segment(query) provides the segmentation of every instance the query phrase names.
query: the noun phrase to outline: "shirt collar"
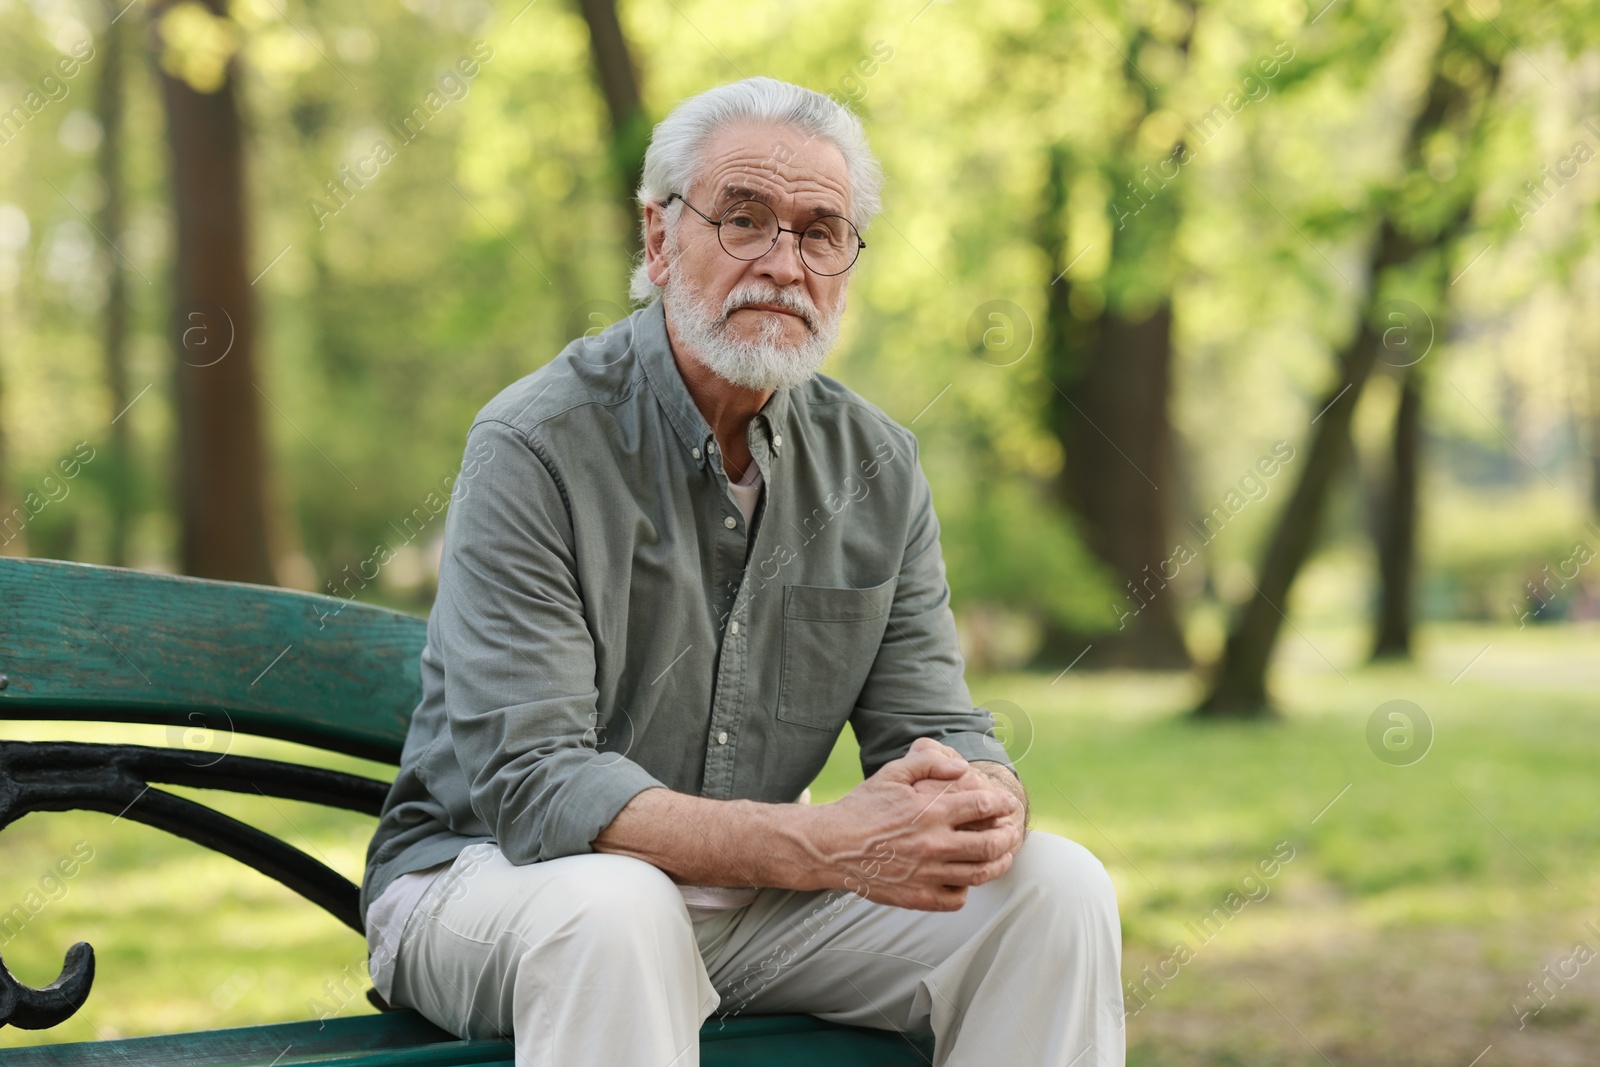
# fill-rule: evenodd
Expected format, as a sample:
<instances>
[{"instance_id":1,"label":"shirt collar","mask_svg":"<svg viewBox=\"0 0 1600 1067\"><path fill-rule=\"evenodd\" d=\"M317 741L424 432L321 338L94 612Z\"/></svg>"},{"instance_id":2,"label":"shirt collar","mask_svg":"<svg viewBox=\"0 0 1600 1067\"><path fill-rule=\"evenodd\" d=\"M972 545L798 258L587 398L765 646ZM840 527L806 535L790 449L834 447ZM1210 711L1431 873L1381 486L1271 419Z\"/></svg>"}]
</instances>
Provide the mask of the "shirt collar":
<instances>
[{"instance_id":1,"label":"shirt collar","mask_svg":"<svg viewBox=\"0 0 1600 1067\"><path fill-rule=\"evenodd\" d=\"M695 403L676 365L666 327L663 301L659 299L634 314L634 340L638 348L638 358L651 388L673 426L684 448L699 469L709 461L708 444L714 440L713 431ZM781 451L783 430L790 411L789 388L775 390L750 422L760 429L756 437L772 451Z\"/></svg>"}]
</instances>

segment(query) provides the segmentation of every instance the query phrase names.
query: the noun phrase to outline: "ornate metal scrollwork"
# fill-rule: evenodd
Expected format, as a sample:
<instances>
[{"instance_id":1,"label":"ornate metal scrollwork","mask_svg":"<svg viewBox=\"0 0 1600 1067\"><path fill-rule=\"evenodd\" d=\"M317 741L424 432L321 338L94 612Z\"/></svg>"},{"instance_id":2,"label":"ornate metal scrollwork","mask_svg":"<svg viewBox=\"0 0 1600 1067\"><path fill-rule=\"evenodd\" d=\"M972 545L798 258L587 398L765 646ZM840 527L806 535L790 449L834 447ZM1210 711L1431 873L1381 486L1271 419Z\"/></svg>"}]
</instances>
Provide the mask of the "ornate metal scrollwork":
<instances>
[{"instance_id":1,"label":"ornate metal scrollwork","mask_svg":"<svg viewBox=\"0 0 1600 1067\"><path fill-rule=\"evenodd\" d=\"M42 989L30 987L17 980L0 960L0 1025L10 1024L23 1029L38 1030L51 1028L71 1017L86 1000L94 978L95 962L92 946L85 942L78 942L67 951L63 971L56 980Z\"/></svg>"},{"instance_id":2,"label":"ornate metal scrollwork","mask_svg":"<svg viewBox=\"0 0 1600 1067\"><path fill-rule=\"evenodd\" d=\"M0 830L25 814L37 811L95 810L149 825L229 855L284 884L360 933L357 886L329 867L275 837L196 802L154 787L152 783L206 788L310 802L377 816L390 784L345 773L244 756L222 755L197 764L192 751L131 745L0 741ZM43 1030L65 1021L87 1000L95 973L92 946L80 941L68 950L61 976L43 989L30 988L13 977L0 959L0 1024Z\"/></svg>"}]
</instances>

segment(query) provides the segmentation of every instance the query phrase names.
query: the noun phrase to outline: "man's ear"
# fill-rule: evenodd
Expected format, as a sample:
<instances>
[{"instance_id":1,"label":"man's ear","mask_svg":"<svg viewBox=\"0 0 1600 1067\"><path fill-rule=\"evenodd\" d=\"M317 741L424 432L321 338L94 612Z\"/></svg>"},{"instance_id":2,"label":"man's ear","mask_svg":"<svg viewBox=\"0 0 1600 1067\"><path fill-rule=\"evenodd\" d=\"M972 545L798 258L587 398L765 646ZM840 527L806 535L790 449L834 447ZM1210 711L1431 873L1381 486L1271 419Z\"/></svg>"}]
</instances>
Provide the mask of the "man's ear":
<instances>
[{"instance_id":1,"label":"man's ear","mask_svg":"<svg viewBox=\"0 0 1600 1067\"><path fill-rule=\"evenodd\" d=\"M647 274L651 281L658 286L665 286L670 271L670 263L665 251L667 233L665 211L659 203L649 202L644 205L646 230L645 237L645 253Z\"/></svg>"}]
</instances>

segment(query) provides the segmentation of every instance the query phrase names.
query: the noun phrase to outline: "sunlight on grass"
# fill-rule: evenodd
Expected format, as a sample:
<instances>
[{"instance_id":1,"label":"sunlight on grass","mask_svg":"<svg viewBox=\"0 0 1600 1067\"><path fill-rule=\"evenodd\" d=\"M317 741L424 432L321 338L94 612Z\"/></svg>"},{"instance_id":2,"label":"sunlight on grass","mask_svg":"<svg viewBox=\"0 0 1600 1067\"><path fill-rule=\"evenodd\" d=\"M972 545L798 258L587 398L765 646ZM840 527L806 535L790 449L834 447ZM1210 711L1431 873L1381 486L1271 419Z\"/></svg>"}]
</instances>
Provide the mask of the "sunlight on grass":
<instances>
[{"instance_id":1,"label":"sunlight on grass","mask_svg":"<svg viewBox=\"0 0 1600 1067\"><path fill-rule=\"evenodd\" d=\"M1573 994L1555 1022L1517 1033L1507 1003L1557 949L1571 948L1600 884L1591 862L1600 834L1592 815L1593 768L1597 765L1595 630L1574 627L1537 633L1456 625L1428 628L1416 667L1360 667L1357 632L1318 628L1285 645L1275 688L1286 715L1268 724L1196 724L1182 715L1200 697L1200 682L1188 675L1010 673L969 679L975 699L1015 705L1006 739L1031 794L1035 828L1079 839L1105 861L1121 896L1126 946L1125 978L1144 982L1150 1004L1130 1018L1131 1063L1254 1063L1248 1019L1273 1032L1273 1063L1320 1062L1284 1025L1278 1010L1321 1035L1318 1047L1363 1050L1374 1057L1421 1024L1361 985L1421 982L1439 1010L1491 1033L1464 1060L1491 1039L1530 1050L1595 1032L1594 994ZM369 1012L367 1002L337 992L352 975L364 990L364 940L290 892L241 866L138 824L93 813L31 815L9 829L0 902L20 903L58 859L84 841L94 855L0 950L16 975L40 985L55 977L64 948L80 938L96 945L99 977L88 1006L66 1025L39 1035L0 1030L0 1047L316 1017L319 1011ZM374 820L256 796L213 796L228 813L271 831L358 880ZM1436 730L1431 750L1413 766L1388 766L1367 747L1367 720L1380 704L1401 697L1423 708ZM167 742L164 729L8 722L5 737ZM843 796L860 777L856 746L847 732L813 790L818 804ZM1181 941L1195 956L1176 977L1154 986L1145 968L1162 962ZM309 751L283 742L238 738L233 751L305 760ZM1432 1038L1435 1049L1414 1062L1447 1062L1480 1034ZM317 754L316 762L377 776L389 773L377 764ZM1198 1041L1210 1050L1204 1060L1178 1054ZM1274 998L1265 1006L1240 975ZM1273 855L1293 857L1262 876Z\"/></svg>"}]
</instances>

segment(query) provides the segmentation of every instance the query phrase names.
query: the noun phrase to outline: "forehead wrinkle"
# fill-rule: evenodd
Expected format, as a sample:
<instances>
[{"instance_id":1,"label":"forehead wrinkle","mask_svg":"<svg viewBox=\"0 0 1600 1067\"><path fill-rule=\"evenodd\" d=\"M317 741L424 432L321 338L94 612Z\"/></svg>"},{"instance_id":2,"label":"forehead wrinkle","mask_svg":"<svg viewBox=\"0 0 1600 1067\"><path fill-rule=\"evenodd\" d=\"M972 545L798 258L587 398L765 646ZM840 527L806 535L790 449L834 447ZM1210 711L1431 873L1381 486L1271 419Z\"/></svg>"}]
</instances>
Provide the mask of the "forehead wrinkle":
<instances>
[{"instance_id":1,"label":"forehead wrinkle","mask_svg":"<svg viewBox=\"0 0 1600 1067\"><path fill-rule=\"evenodd\" d=\"M843 194L847 187L847 182L827 174L810 171L799 173L793 162L781 166L769 158L745 156L741 153L713 161L707 172L713 188L719 188L729 185L739 185L746 188L778 187L788 193L792 190L798 195L801 190L816 189Z\"/></svg>"},{"instance_id":2,"label":"forehead wrinkle","mask_svg":"<svg viewBox=\"0 0 1600 1067\"><path fill-rule=\"evenodd\" d=\"M754 200L776 209L778 198L763 190L729 182L723 188L714 204L721 206L744 200ZM831 203L814 201L809 204L797 205L797 209L802 213L809 212L813 218L841 212Z\"/></svg>"},{"instance_id":3,"label":"forehead wrinkle","mask_svg":"<svg viewBox=\"0 0 1600 1067\"><path fill-rule=\"evenodd\" d=\"M819 213L846 213L849 200L847 179L813 171L802 175L783 173L796 170L795 160L781 166L767 154L746 144L737 143L729 146L709 160L702 180L713 190L725 190L729 185L752 191L762 191L764 187L781 190L776 196L770 191L764 199L791 198L798 200L809 195L808 206ZM828 194L834 194L844 207L830 201Z\"/></svg>"}]
</instances>

